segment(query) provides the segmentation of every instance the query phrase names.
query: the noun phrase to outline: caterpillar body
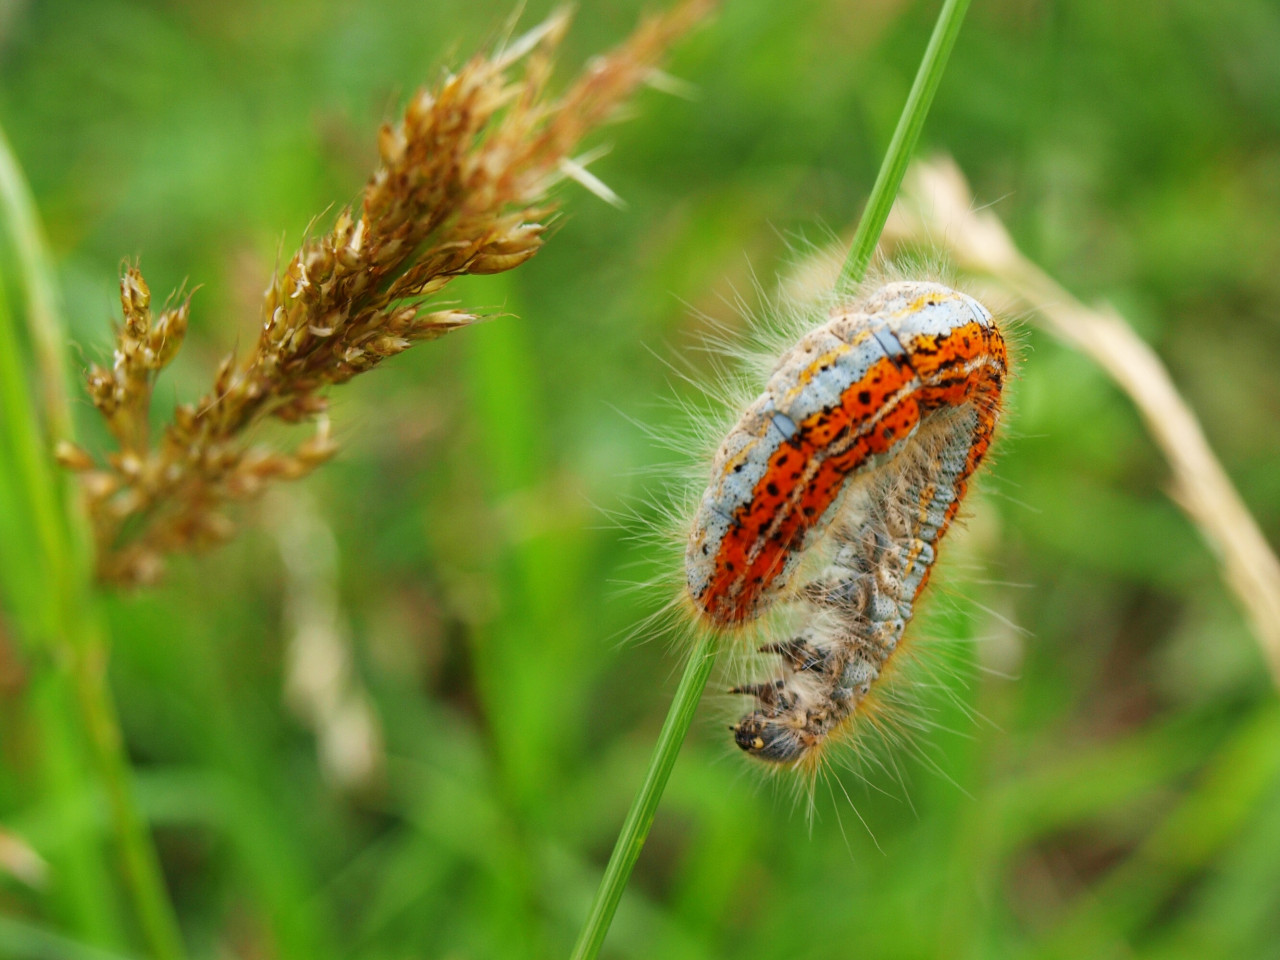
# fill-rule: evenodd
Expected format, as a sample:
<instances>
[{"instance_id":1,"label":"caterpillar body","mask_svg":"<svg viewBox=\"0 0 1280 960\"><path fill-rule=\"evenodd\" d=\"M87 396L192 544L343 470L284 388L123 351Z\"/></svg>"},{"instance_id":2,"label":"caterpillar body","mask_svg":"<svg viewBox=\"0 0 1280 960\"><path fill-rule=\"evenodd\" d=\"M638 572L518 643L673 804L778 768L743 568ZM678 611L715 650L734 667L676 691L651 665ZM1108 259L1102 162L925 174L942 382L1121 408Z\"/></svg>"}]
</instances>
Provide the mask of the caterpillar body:
<instances>
[{"instance_id":1,"label":"caterpillar body","mask_svg":"<svg viewBox=\"0 0 1280 960\"><path fill-rule=\"evenodd\" d=\"M989 311L974 299L936 282L892 282L856 306L841 308L781 356L761 395L751 403L720 446L686 546L686 588L698 618L714 629L732 629L757 618L782 599L798 605L803 625L794 636L760 648L782 660L779 676L730 691L755 697L755 708L733 726L736 743L750 755L783 766L815 761L830 738L847 728L895 651L972 475L988 451L999 419L1008 363L1006 344ZM830 560L798 586L791 585L812 547L829 537Z\"/></svg>"}]
</instances>

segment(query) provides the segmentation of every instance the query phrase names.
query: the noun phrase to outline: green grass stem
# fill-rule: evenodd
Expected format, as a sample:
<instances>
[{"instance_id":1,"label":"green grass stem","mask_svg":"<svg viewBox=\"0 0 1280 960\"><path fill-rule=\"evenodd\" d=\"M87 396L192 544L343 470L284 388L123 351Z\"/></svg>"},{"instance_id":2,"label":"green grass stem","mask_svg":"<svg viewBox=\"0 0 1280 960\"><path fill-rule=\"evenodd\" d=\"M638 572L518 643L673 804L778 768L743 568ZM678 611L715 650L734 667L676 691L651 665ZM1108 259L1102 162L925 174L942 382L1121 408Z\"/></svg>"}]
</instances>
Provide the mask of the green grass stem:
<instances>
[{"instance_id":1,"label":"green grass stem","mask_svg":"<svg viewBox=\"0 0 1280 960\"><path fill-rule=\"evenodd\" d=\"M714 635L705 634L690 656L657 742L642 784L627 815L586 921L572 955L573 960L588 960L597 956L633 868L638 859L654 819L660 799L713 668L716 652Z\"/></svg>"},{"instance_id":2,"label":"green grass stem","mask_svg":"<svg viewBox=\"0 0 1280 960\"><path fill-rule=\"evenodd\" d=\"M919 136L971 0L945 0L901 115L856 231L840 279L851 286L862 280L871 261L915 148Z\"/></svg>"},{"instance_id":3,"label":"green grass stem","mask_svg":"<svg viewBox=\"0 0 1280 960\"><path fill-rule=\"evenodd\" d=\"M33 399L23 364L23 338L9 310L0 310L0 401L3 405L3 434L13 458L15 498L29 514L34 529L32 561L43 569L36 581L40 596L27 599L35 614L27 627L32 639L52 655L42 661L69 685L80 714L88 755L104 790L121 861L123 884L151 957L157 960L180 960L184 953L174 910L168 896L156 852L134 796L132 779L106 671L108 644L104 617L90 580L89 537L69 484L52 460L53 437L70 437L71 426L65 376L68 336L57 305L49 257L27 183L4 135L0 130L0 208L15 251L27 319L27 336L37 357L37 380L45 420Z\"/></svg>"},{"instance_id":4,"label":"green grass stem","mask_svg":"<svg viewBox=\"0 0 1280 960\"><path fill-rule=\"evenodd\" d=\"M28 327L38 367L42 407L51 436L69 438L73 432L67 376L66 349L68 340L59 305L52 264L32 195L4 132L0 128L0 185L4 214L25 289Z\"/></svg>"},{"instance_id":5,"label":"green grass stem","mask_svg":"<svg viewBox=\"0 0 1280 960\"><path fill-rule=\"evenodd\" d=\"M657 742L643 782L626 817L585 924L572 955L572 960L595 960L655 817L656 809L714 665L716 650L715 637L709 636L701 640L688 661ZM945 0L880 170L859 223L840 279L845 283L858 283L866 273L891 209L969 5L969 0Z\"/></svg>"},{"instance_id":6,"label":"green grass stem","mask_svg":"<svg viewBox=\"0 0 1280 960\"><path fill-rule=\"evenodd\" d=\"M0 593L7 621L27 640L35 674L24 699L29 721L40 736L41 748L35 752L37 775L33 780L42 805L61 811L73 806L91 783L84 740L76 723L75 697L66 671L59 668L54 652L59 620L50 554L62 542L56 505L49 491L50 471L33 436L35 412L23 372L21 345L0 270L0 420L0 509L4 514L4 554L0 556ZM49 908L72 932L99 945L112 945L121 942L121 927L115 912L114 882L98 838L91 831L68 827L59 853L52 861L62 880Z\"/></svg>"}]
</instances>

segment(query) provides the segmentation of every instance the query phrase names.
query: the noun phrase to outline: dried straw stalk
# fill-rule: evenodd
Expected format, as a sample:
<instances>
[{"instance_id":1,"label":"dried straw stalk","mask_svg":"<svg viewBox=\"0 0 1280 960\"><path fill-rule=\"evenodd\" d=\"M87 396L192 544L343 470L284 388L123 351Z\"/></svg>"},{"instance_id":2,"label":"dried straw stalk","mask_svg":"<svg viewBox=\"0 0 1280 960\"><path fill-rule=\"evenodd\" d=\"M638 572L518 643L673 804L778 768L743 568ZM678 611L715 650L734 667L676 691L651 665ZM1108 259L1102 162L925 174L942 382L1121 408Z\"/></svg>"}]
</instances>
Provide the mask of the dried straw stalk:
<instances>
[{"instance_id":1,"label":"dried straw stalk","mask_svg":"<svg viewBox=\"0 0 1280 960\"><path fill-rule=\"evenodd\" d=\"M1209 446L1197 418L1178 391L1159 357L1111 306L1086 307L1019 251L1003 226L993 213L977 210L967 183L953 160L943 159L914 164L884 236L888 242L923 241L942 245L960 268L985 277L1031 309L1033 318L1049 332L1092 359L1134 402L1151 436L1167 460L1172 472L1171 496L1195 524L1219 561L1223 578L1243 610L1276 683L1280 687L1280 563Z\"/></svg>"}]
</instances>

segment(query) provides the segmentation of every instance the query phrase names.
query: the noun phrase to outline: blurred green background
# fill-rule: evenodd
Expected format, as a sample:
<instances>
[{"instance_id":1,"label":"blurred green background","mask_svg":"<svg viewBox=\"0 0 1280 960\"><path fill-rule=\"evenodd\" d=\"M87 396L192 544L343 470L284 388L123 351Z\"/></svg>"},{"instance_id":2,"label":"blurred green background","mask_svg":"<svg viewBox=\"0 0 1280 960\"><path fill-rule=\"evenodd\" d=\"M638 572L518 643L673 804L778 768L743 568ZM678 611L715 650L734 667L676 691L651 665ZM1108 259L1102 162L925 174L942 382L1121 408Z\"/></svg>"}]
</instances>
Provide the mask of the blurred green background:
<instances>
[{"instance_id":1,"label":"blurred green background","mask_svg":"<svg viewBox=\"0 0 1280 960\"><path fill-rule=\"evenodd\" d=\"M676 400L698 397L667 365L709 373L698 310L735 329L745 322L730 302L784 267L791 237L847 233L868 192L936 13L935 3L730 0L718 20L681 46L669 69L698 88L693 101L644 92L631 119L598 135L615 149L593 168L629 205L619 212L571 185L559 191L567 214L544 252L516 272L455 287L465 304L511 314L417 349L333 394L340 458L303 484L278 490L230 547L177 561L162 587L111 601L112 674L139 787L194 956L295 960L554 957L567 954L665 712L680 661L665 634L622 642L657 601L626 585L652 574L656 553L613 518L648 507L681 464L648 436L681 429ZM605 951L611 957L1280 957L1280 713L1259 652L1199 536L1163 493L1167 470L1128 402L1092 365L1026 325L1008 430L939 571L918 640L951 664L928 680L912 745L819 791L811 819L784 783L762 779L732 747L724 725L738 704L710 696L683 754ZM157 393L157 411L202 392L221 353L253 336L257 303L279 251L292 251L312 218L354 197L375 160L375 131L415 88L493 39L512 10L507 3L14 0L0 4L0 119L31 182L49 235L77 351L87 362L106 352L121 261L137 256L155 294L198 283L188 347ZM1085 300L1110 299L1159 351L1272 544L1280 536L1280 3L976 1L923 135L924 148L949 150L1028 255ZM118 903L92 924L76 912L61 866L76 848L111 848L100 795L55 806L37 772L41 735L31 704L43 665L0 611L0 830L29 842L52 866L41 890L0 869L0 956L92 957L68 944L94 935L115 957L140 955ZM563 75L629 32L640 5L584 1L566 46ZM83 436L102 442L91 406L77 401ZM523 24L551 8L531 0Z\"/></svg>"}]
</instances>

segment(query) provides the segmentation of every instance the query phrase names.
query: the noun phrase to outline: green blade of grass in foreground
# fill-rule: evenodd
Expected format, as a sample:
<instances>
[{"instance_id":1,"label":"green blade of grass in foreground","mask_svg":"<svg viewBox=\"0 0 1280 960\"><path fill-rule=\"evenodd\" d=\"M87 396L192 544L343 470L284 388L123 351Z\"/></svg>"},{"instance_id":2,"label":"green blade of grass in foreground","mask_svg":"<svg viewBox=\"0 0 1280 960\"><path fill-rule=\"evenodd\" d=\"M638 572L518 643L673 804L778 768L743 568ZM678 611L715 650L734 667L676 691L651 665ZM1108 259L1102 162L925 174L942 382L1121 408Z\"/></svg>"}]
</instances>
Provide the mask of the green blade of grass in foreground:
<instances>
[{"instance_id":1,"label":"green blade of grass in foreground","mask_svg":"<svg viewBox=\"0 0 1280 960\"><path fill-rule=\"evenodd\" d=\"M40 457L39 441L32 438L36 414L22 361L22 345L9 304L5 271L0 268L0 545L0 602L6 625L12 629L36 664L24 701L28 722L39 735L40 749L35 751L29 803L36 803L61 820L62 844L56 852L44 851L61 882L48 895L47 910L68 931L98 946L117 946L123 939L122 926L116 912L114 881L98 831L65 815L93 786L83 738L77 726L75 699L66 671L54 667L53 649L58 630L58 612L46 544L49 534L57 538L56 509L45 502L50 471Z\"/></svg>"},{"instance_id":2,"label":"green blade of grass in foreground","mask_svg":"<svg viewBox=\"0 0 1280 960\"><path fill-rule=\"evenodd\" d=\"M707 633L698 642L688 660L640 788L627 815L572 956L572 960L592 960L597 957L631 873L642 850L666 784L712 670L717 650L716 636ZM872 258L969 5L969 0L945 0L885 157L859 223L841 278L846 284L861 281Z\"/></svg>"},{"instance_id":3,"label":"green blade of grass in foreground","mask_svg":"<svg viewBox=\"0 0 1280 960\"><path fill-rule=\"evenodd\" d=\"M153 960L180 960L184 953L176 917L160 870L158 858L133 792L132 777L106 672L108 645L103 615L90 581L89 534L74 507L70 487L53 461L51 435L67 439L71 429L65 382L67 335L56 306L48 257L27 184L7 141L0 130L0 214L16 251L17 271L23 285L29 341L37 355L42 411L34 404L21 360L22 337L9 311L0 309L0 420L13 455L15 501L31 514L31 564L40 571L36 597L28 597L29 606L38 612L27 627L49 655L45 668L66 698L77 705L85 749L104 791L120 858L123 887ZM93 921L95 931L105 939L113 923L99 915ZM46 736L71 735L66 725L45 729ZM65 751L79 749L63 743Z\"/></svg>"}]
</instances>

